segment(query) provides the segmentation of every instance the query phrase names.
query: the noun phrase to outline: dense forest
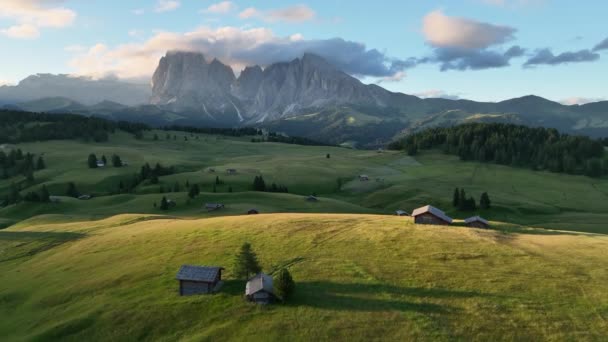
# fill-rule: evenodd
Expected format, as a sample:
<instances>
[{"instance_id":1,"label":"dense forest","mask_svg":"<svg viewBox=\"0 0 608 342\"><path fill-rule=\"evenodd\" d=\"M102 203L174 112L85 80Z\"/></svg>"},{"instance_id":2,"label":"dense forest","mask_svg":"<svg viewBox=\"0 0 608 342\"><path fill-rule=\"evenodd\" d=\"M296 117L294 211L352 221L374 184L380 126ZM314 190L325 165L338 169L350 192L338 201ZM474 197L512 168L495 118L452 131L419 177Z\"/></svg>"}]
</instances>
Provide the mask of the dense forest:
<instances>
[{"instance_id":1,"label":"dense forest","mask_svg":"<svg viewBox=\"0 0 608 342\"><path fill-rule=\"evenodd\" d=\"M417 154L419 150L440 149L446 154L457 155L463 160L471 160L543 170L572 174L584 174L591 177L598 177L608 174L608 161L605 157L604 145L608 140L595 140L588 137L560 134L556 129L537 128L508 124L476 123L444 128L434 128L410 135L390 144L389 149L405 150L411 155Z\"/></svg>"},{"instance_id":2,"label":"dense forest","mask_svg":"<svg viewBox=\"0 0 608 342\"><path fill-rule=\"evenodd\" d=\"M87 141L103 142L108 140L109 134L117 130L122 130L136 135L142 133L140 132L149 128L145 124L125 122L124 121L116 122L100 118L69 114L57 114L35 113L7 110L0 110L0 143L12 143L53 140L66 139L81 139Z\"/></svg>"}]
</instances>

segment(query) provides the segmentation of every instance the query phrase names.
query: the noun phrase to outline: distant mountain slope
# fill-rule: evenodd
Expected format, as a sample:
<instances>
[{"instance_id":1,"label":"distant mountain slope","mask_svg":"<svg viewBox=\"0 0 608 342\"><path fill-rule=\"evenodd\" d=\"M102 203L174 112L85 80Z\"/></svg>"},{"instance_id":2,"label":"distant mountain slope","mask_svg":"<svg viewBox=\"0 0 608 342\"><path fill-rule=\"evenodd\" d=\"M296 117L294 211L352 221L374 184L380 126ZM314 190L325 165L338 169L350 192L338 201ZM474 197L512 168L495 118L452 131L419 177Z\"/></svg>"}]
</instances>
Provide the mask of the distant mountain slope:
<instances>
[{"instance_id":1,"label":"distant mountain slope","mask_svg":"<svg viewBox=\"0 0 608 342\"><path fill-rule=\"evenodd\" d=\"M60 111L102 116L115 119L142 121L154 125L172 124L221 127L248 126L268 127L273 130L335 143L353 141L363 146L374 146L386 143L397 135L406 134L430 127L450 126L466 122L504 122L555 128L568 133L608 136L608 102L569 106L531 95L495 103L436 98L422 99L415 96L392 92L374 84L367 85L355 78L339 70L319 56L307 54L300 58L267 66L248 66L236 77L232 69L215 58L209 62L202 53L171 51L162 58L152 78L151 89L118 81L95 81L64 76L40 75L28 77L16 87L0 87L0 103L9 103L28 110L56 112ZM37 89L30 94L51 94L21 101L8 101L7 94L19 93L28 89Z\"/></svg>"},{"instance_id":2,"label":"distant mountain slope","mask_svg":"<svg viewBox=\"0 0 608 342\"><path fill-rule=\"evenodd\" d=\"M36 74L26 78L14 86L0 86L0 103L15 103L26 102L43 98L56 97L64 97L86 105L92 105L106 100L115 102L130 106L148 103L151 93L149 85L130 83L113 79L95 80L84 77L74 77L66 75Z\"/></svg>"}]
</instances>

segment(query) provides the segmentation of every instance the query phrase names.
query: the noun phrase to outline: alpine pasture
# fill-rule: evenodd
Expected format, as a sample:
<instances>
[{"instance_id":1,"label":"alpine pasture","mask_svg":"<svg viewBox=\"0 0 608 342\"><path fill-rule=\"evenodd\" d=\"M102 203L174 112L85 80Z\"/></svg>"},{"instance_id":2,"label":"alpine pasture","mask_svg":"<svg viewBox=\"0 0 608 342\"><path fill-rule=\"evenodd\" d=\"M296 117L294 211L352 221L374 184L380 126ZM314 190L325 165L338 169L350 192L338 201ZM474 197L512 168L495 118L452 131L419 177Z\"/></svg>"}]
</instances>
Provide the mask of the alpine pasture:
<instances>
[{"instance_id":1,"label":"alpine pasture","mask_svg":"<svg viewBox=\"0 0 608 342\"><path fill-rule=\"evenodd\" d=\"M458 161L454 158L430 151L413 158L398 152L252 142L248 139L190 133L146 132L139 141L125 133L115 133L107 143L56 141L15 145L24 151L44 156L47 168L35 173L36 189L45 184L58 203L20 203L0 209L0 271L0 334L10 340L124 340L145 339L180 340L255 339L325 340L336 339L367 340L602 340L608 330L608 249L608 180ZM294 299L287 304L261 307L243 301L244 282L230 278L232 260L240 244L250 241L267 273L288 266L297 284ZM219 294L179 298L175 274L182 264L226 266L225 284ZM459 221L453 227L415 226L410 218L392 215L396 209L410 210L426 204L437 205ZM158 184L141 183L133 192L116 194L120 180L127 181L146 163L175 167L175 174L160 177ZM491 209L461 212L452 207L452 191L459 186L476 199L486 191L492 199ZM129 166L88 169L87 155L119 155ZM289 193L251 192L254 177L262 175L266 183L287 186ZM493 230L463 228L461 220L477 213L492 221ZM64 196L68 182L74 182L79 191L94 196L88 201ZM164 212L156 206L164 195L177 205ZM186 184L200 184L201 195L189 199ZM226 208L209 212L202 207L207 203L224 203ZM10 180L0 181L0 193L9 188ZM319 202L306 202L306 195L317 194ZM251 207L259 210L261 215L244 215ZM361 174L369 175L369 181L358 180ZM180 191L169 192L177 182Z\"/></svg>"}]
</instances>

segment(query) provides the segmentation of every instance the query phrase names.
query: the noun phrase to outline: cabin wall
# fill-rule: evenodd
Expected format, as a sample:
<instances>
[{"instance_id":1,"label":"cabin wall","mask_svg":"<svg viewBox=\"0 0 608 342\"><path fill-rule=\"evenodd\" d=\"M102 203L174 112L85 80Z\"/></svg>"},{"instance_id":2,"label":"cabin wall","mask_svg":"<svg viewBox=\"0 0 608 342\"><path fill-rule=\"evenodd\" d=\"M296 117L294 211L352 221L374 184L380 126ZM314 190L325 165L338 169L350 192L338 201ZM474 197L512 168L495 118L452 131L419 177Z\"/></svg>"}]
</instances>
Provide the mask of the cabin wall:
<instances>
[{"instance_id":1,"label":"cabin wall","mask_svg":"<svg viewBox=\"0 0 608 342\"><path fill-rule=\"evenodd\" d=\"M418 224L441 225L448 225L448 223L437 217L429 213L425 213L415 217L415 223Z\"/></svg>"},{"instance_id":2,"label":"cabin wall","mask_svg":"<svg viewBox=\"0 0 608 342\"><path fill-rule=\"evenodd\" d=\"M180 295L185 296L200 294L206 294L210 293L214 286L214 284L212 283L200 282L188 281L180 280Z\"/></svg>"}]
</instances>

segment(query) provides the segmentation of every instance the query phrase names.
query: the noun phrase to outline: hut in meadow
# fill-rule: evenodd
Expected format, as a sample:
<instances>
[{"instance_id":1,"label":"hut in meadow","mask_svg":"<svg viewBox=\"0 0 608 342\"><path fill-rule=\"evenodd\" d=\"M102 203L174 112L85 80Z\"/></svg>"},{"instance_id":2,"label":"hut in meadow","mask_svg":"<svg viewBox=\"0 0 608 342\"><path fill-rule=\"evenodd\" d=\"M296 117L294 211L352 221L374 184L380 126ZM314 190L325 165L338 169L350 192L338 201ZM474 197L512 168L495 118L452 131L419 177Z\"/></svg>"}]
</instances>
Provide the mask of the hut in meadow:
<instances>
[{"instance_id":1,"label":"hut in meadow","mask_svg":"<svg viewBox=\"0 0 608 342\"><path fill-rule=\"evenodd\" d=\"M316 196L312 195L308 196L306 200L309 202L318 202L318 198Z\"/></svg>"},{"instance_id":2,"label":"hut in meadow","mask_svg":"<svg viewBox=\"0 0 608 342\"><path fill-rule=\"evenodd\" d=\"M396 210L395 213L398 216L409 216L409 213L405 212L407 211L401 210Z\"/></svg>"},{"instance_id":3,"label":"hut in meadow","mask_svg":"<svg viewBox=\"0 0 608 342\"><path fill-rule=\"evenodd\" d=\"M219 203L206 203L204 207L209 211L213 211L218 210L226 207L224 206L226 205Z\"/></svg>"},{"instance_id":4,"label":"hut in meadow","mask_svg":"<svg viewBox=\"0 0 608 342\"><path fill-rule=\"evenodd\" d=\"M258 304L268 304L272 302L275 298L273 284L273 278L268 275L263 273L259 273L248 281L246 285L245 295L248 300L254 302Z\"/></svg>"},{"instance_id":5,"label":"hut in meadow","mask_svg":"<svg viewBox=\"0 0 608 342\"><path fill-rule=\"evenodd\" d=\"M490 226L489 222L483 218L479 216L475 216L467 218L464 222L466 226L470 227L479 228L489 228Z\"/></svg>"},{"instance_id":6,"label":"hut in meadow","mask_svg":"<svg viewBox=\"0 0 608 342\"><path fill-rule=\"evenodd\" d=\"M257 209L253 208L249 210L248 210L247 214L250 215L260 214L259 213L259 211Z\"/></svg>"},{"instance_id":7,"label":"hut in meadow","mask_svg":"<svg viewBox=\"0 0 608 342\"><path fill-rule=\"evenodd\" d=\"M179 282L179 292L180 296L185 296L199 294L207 294L218 291L222 284L221 275L224 268L215 266L212 267L208 266L201 266L183 265L178 272L176 278Z\"/></svg>"},{"instance_id":8,"label":"hut in meadow","mask_svg":"<svg viewBox=\"0 0 608 342\"><path fill-rule=\"evenodd\" d=\"M363 182L365 181L369 181L369 176L364 174L360 175L359 176L359 180Z\"/></svg>"},{"instance_id":9,"label":"hut in meadow","mask_svg":"<svg viewBox=\"0 0 608 342\"><path fill-rule=\"evenodd\" d=\"M412 215L416 224L442 225L450 225L454 221L441 210L430 205L429 205L415 209L412 213Z\"/></svg>"}]
</instances>

